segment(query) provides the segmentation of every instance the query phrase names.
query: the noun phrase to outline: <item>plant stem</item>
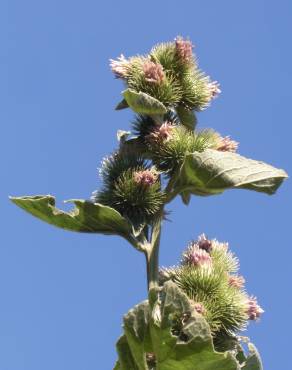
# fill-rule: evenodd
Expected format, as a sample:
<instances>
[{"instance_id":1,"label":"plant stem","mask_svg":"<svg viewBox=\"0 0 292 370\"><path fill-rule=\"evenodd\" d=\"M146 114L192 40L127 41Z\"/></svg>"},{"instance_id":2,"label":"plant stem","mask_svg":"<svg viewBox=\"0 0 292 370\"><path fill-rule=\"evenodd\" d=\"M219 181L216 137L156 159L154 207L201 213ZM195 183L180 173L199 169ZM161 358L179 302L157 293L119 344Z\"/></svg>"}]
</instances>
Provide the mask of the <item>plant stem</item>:
<instances>
[{"instance_id":1,"label":"plant stem","mask_svg":"<svg viewBox=\"0 0 292 370\"><path fill-rule=\"evenodd\" d=\"M147 268L147 274L148 290L150 290L158 287L159 257L160 236L161 230L161 216L159 216L154 223L151 237L151 241L145 251L146 260Z\"/></svg>"},{"instance_id":2,"label":"plant stem","mask_svg":"<svg viewBox=\"0 0 292 370\"><path fill-rule=\"evenodd\" d=\"M145 254L146 256L147 270L147 274L148 290L159 287L158 286L158 277L159 257L159 245L154 246L156 247L152 246L148 249Z\"/></svg>"}]
</instances>

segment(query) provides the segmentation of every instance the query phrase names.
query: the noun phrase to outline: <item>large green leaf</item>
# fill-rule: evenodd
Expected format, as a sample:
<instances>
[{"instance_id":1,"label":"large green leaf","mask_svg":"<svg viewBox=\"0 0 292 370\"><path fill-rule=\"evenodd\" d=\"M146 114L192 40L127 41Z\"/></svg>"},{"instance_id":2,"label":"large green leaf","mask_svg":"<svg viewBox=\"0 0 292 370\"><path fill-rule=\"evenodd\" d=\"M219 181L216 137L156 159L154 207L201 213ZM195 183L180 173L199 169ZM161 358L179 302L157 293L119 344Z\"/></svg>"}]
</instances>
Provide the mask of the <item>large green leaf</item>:
<instances>
[{"instance_id":1,"label":"large green leaf","mask_svg":"<svg viewBox=\"0 0 292 370\"><path fill-rule=\"evenodd\" d=\"M132 227L125 218L117 211L107 206L83 200L73 200L67 201L75 204L75 208L68 212L66 212L55 207L55 197L48 195L38 195L36 196L13 197L9 198L17 205L33 215L48 223L67 230L79 232L93 233L114 234L122 236L129 240L131 236Z\"/></svg>"},{"instance_id":2,"label":"large green leaf","mask_svg":"<svg viewBox=\"0 0 292 370\"><path fill-rule=\"evenodd\" d=\"M252 160L231 152L224 152L208 149L203 152L198 152L187 154L174 187L176 192L180 193L185 191L184 196L187 200L187 192L199 195L209 195L221 193L226 189L239 188L252 190L269 194L274 194L284 179L288 177L285 171L274 167L263 162Z\"/></svg>"},{"instance_id":3,"label":"large green leaf","mask_svg":"<svg viewBox=\"0 0 292 370\"><path fill-rule=\"evenodd\" d=\"M155 305L150 309L147 302L143 302L139 305L134 307L124 318L125 337L123 337L123 344L125 351L121 353L121 345L118 341L117 347L119 355L119 361L116 369L127 370L155 370L240 370L239 364L231 353L220 353L215 351L213 345L209 326L203 317L195 312L190 301L184 293L172 282L166 282ZM175 318L182 318L184 315L189 315L182 324L181 330L179 334L174 332ZM121 366L125 360L123 357L134 359L135 364L128 367ZM155 360L155 365L150 366L146 360L151 355ZM126 337L128 348L124 343ZM130 357L128 349L130 349L131 355Z\"/></svg>"},{"instance_id":4,"label":"large green leaf","mask_svg":"<svg viewBox=\"0 0 292 370\"><path fill-rule=\"evenodd\" d=\"M129 89L127 89L122 93L126 102L133 111L140 114L159 115L165 114L167 111L166 107L159 101L158 100L143 92L137 92L133 90Z\"/></svg>"}]
</instances>

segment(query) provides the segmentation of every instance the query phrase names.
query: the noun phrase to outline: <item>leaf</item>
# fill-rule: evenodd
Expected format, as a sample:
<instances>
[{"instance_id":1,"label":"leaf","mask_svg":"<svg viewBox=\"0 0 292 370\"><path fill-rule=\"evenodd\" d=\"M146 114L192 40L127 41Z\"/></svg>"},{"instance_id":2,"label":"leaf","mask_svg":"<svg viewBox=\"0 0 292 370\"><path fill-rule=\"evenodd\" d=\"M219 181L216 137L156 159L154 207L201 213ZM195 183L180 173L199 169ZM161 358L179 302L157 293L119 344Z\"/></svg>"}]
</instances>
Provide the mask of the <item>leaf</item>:
<instances>
[{"instance_id":1,"label":"leaf","mask_svg":"<svg viewBox=\"0 0 292 370\"><path fill-rule=\"evenodd\" d=\"M190 130L194 130L197 123L197 120L195 115L193 111L184 107L184 106L179 105L176 109L177 114L182 125L183 125Z\"/></svg>"},{"instance_id":2,"label":"leaf","mask_svg":"<svg viewBox=\"0 0 292 370\"><path fill-rule=\"evenodd\" d=\"M138 366L139 370L148 370L145 354L153 351L152 349L150 337L149 322L150 314L149 305L147 301L145 301L140 304L136 306L131 310L124 317L124 331L128 342L132 352L133 357L135 361Z\"/></svg>"},{"instance_id":3,"label":"leaf","mask_svg":"<svg viewBox=\"0 0 292 370\"><path fill-rule=\"evenodd\" d=\"M122 93L126 101L133 111L140 114L159 115L165 114L167 111L166 107L159 101L158 100L143 92L137 92L133 90L129 89L127 89Z\"/></svg>"},{"instance_id":4,"label":"leaf","mask_svg":"<svg viewBox=\"0 0 292 370\"><path fill-rule=\"evenodd\" d=\"M48 195L36 195L38 196L9 197L14 203L26 211L48 223L67 230L79 232L108 234L124 236L128 241L131 237L131 226L127 220L117 211L107 206L83 200L72 200L66 201L74 203L76 207L72 210L68 212L63 211L55 207L55 197Z\"/></svg>"},{"instance_id":5,"label":"leaf","mask_svg":"<svg viewBox=\"0 0 292 370\"><path fill-rule=\"evenodd\" d=\"M128 346L124 353L119 352L119 363L122 364L122 356L129 358L128 348L130 348L132 359L135 359L135 366L128 367L127 370L137 369L142 370L147 370L151 369L162 370L240 370L239 364L230 352L220 353L215 351L213 345L209 326L203 317L195 312L190 301L184 293L172 282L166 282L160 294L160 298L150 310L147 300L139 305L135 306L124 318L125 337L122 337L124 342L126 337ZM185 320L180 335L174 335L173 327L176 316L180 318L185 314L189 314L189 318ZM150 366L146 360L150 353L155 360L155 365Z\"/></svg>"},{"instance_id":6,"label":"leaf","mask_svg":"<svg viewBox=\"0 0 292 370\"><path fill-rule=\"evenodd\" d=\"M116 346L119 357L119 360L114 369L115 370L140 370L138 366L136 364L133 357L129 346L127 340L126 336L123 335L118 341Z\"/></svg>"},{"instance_id":7,"label":"leaf","mask_svg":"<svg viewBox=\"0 0 292 370\"><path fill-rule=\"evenodd\" d=\"M185 205L188 205L190 201L191 197L191 193L186 191L184 191L180 193L182 200Z\"/></svg>"},{"instance_id":8,"label":"leaf","mask_svg":"<svg viewBox=\"0 0 292 370\"><path fill-rule=\"evenodd\" d=\"M242 368L242 370L263 370L263 367L261 359L259 354L256 348L252 343L248 343L249 353L248 357L247 357L244 365Z\"/></svg>"},{"instance_id":9,"label":"leaf","mask_svg":"<svg viewBox=\"0 0 292 370\"><path fill-rule=\"evenodd\" d=\"M224 152L208 149L203 152L198 152L187 154L174 186L177 192L188 192L199 195L209 195L221 193L226 189L239 188L252 190L269 194L274 194L284 179L288 177L285 171L259 161L252 160L231 152Z\"/></svg>"},{"instance_id":10,"label":"leaf","mask_svg":"<svg viewBox=\"0 0 292 370\"><path fill-rule=\"evenodd\" d=\"M113 370L121 370L121 367L119 361L117 361Z\"/></svg>"},{"instance_id":11,"label":"leaf","mask_svg":"<svg viewBox=\"0 0 292 370\"><path fill-rule=\"evenodd\" d=\"M124 98L123 100L119 102L117 106L116 105L115 110L122 110L128 108L129 106L126 100Z\"/></svg>"}]
</instances>

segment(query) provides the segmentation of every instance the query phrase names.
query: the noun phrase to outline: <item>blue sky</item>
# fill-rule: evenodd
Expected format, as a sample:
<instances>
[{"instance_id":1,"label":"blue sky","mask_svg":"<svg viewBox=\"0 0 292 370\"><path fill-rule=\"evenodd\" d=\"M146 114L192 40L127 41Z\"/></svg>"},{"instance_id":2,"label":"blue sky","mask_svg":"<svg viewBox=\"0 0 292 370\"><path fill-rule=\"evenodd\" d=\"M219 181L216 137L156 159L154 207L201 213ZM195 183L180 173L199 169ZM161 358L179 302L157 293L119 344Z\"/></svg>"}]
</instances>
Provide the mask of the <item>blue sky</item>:
<instances>
[{"instance_id":1,"label":"blue sky","mask_svg":"<svg viewBox=\"0 0 292 370\"><path fill-rule=\"evenodd\" d=\"M292 3L288 0L155 1L139 2L126 0L122 2L58 0L42 1L3 0L0 5L0 65L1 179L0 196L2 219L0 251L0 370L111 370L116 358L114 343L121 333L121 317L132 306L146 297L144 258L118 237L73 234L47 225L29 216L8 201L7 195L54 194L60 206L62 200L73 198L87 198L98 185L97 169L103 156L112 151L116 144L116 130L129 129L130 111L115 112L113 108L120 99L121 83L113 78L108 66L108 59L123 53L127 56L146 52L157 42L171 40L177 35L189 36L194 42L201 68L221 83L222 94L209 109L199 115L200 127L210 127L240 142L240 154L265 161L292 173L291 150L291 64ZM291 304L291 184L288 180L274 197L246 191L231 191L219 196L193 199L189 207L184 207L178 199L170 206L172 223L165 223L161 249L161 264L165 266L175 264L187 242L204 231L212 238L229 241L231 249L239 256L249 292L255 294L266 311L260 323L251 325L247 333L260 350L267 370L285 369L290 362Z\"/></svg>"}]
</instances>

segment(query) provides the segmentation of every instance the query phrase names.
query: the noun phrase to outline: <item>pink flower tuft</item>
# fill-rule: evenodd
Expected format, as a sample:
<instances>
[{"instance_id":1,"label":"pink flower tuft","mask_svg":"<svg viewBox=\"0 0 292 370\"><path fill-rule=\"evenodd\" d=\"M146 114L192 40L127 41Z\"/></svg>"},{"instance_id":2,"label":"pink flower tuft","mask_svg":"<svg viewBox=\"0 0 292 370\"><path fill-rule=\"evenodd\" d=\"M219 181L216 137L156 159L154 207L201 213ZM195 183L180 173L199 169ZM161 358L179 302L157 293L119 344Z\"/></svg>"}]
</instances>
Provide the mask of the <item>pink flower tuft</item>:
<instances>
[{"instance_id":1,"label":"pink flower tuft","mask_svg":"<svg viewBox=\"0 0 292 370\"><path fill-rule=\"evenodd\" d=\"M154 184L157 180L158 179L158 175L155 171L151 170L145 170L141 171L135 172L134 176L134 180L137 184L149 187L150 186Z\"/></svg>"},{"instance_id":2,"label":"pink flower tuft","mask_svg":"<svg viewBox=\"0 0 292 370\"><path fill-rule=\"evenodd\" d=\"M179 37L178 36L175 40L175 43L176 51L178 55L181 60L188 63L192 61L193 59L193 46L191 41L189 40L184 40L183 38Z\"/></svg>"},{"instance_id":3,"label":"pink flower tuft","mask_svg":"<svg viewBox=\"0 0 292 370\"><path fill-rule=\"evenodd\" d=\"M250 297L247 303L248 303L248 307L246 313L248 314L249 320L255 320L259 319L264 310L258 305L256 297Z\"/></svg>"},{"instance_id":4,"label":"pink flower tuft","mask_svg":"<svg viewBox=\"0 0 292 370\"><path fill-rule=\"evenodd\" d=\"M159 143L169 141L172 137L172 131L174 127L171 123L167 122L166 122L161 125L157 127L149 134L144 138L151 143Z\"/></svg>"},{"instance_id":5,"label":"pink flower tuft","mask_svg":"<svg viewBox=\"0 0 292 370\"><path fill-rule=\"evenodd\" d=\"M148 82L152 83L159 84L164 80L165 76L163 71L163 67L159 64L153 62L149 60L150 61L146 61L143 65L143 71L145 75L145 80Z\"/></svg>"},{"instance_id":6,"label":"pink flower tuft","mask_svg":"<svg viewBox=\"0 0 292 370\"><path fill-rule=\"evenodd\" d=\"M198 237L198 241L196 243L200 249L202 249L209 253L211 252L212 248L212 242L204 235L206 234L203 234Z\"/></svg>"},{"instance_id":7,"label":"pink flower tuft","mask_svg":"<svg viewBox=\"0 0 292 370\"><path fill-rule=\"evenodd\" d=\"M220 84L216 81L212 81L214 82L210 82L208 85L210 95L210 99L213 99L217 97L221 92L220 88Z\"/></svg>"},{"instance_id":8,"label":"pink flower tuft","mask_svg":"<svg viewBox=\"0 0 292 370\"><path fill-rule=\"evenodd\" d=\"M192 244L183 255L182 262L183 264L191 266L204 267L210 267L212 263L212 260L210 255L204 249L200 249L197 244Z\"/></svg>"},{"instance_id":9,"label":"pink flower tuft","mask_svg":"<svg viewBox=\"0 0 292 370\"><path fill-rule=\"evenodd\" d=\"M110 66L112 71L115 75L117 78L121 78L123 79L127 78L130 68L130 63L121 53L121 56L116 60L110 59Z\"/></svg>"},{"instance_id":10,"label":"pink flower tuft","mask_svg":"<svg viewBox=\"0 0 292 370\"><path fill-rule=\"evenodd\" d=\"M200 303L196 303L195 302L194 307L197 313L201 314L203 315L206 311L204 306L202 306L204 305Z\"/></svg>"},{"instance_id":11,"label":"pink flower tuft","mask_svg":"<svg viewBox=\"0 0 292 370\"><path fill-rule=\"evenodd\" d=\"M223 151L236 152L238 148L239 144L239 143L231 139L230 136L225 136L227 137L221 137L220 140L219 144L217 148L218 151Z\"/></svg>"},{"instance_id":12,"label":"pink flower tuft","mask_svg":"<svg viewBox=\"0 0 292 370\"><path fill-rule=\"evenodd\" d=\"M229 282L228 280L229 285L239 289L243 288L245 281L244 277L243 276L231 275L229 277Z\"/></svg>"}]
</instances>

